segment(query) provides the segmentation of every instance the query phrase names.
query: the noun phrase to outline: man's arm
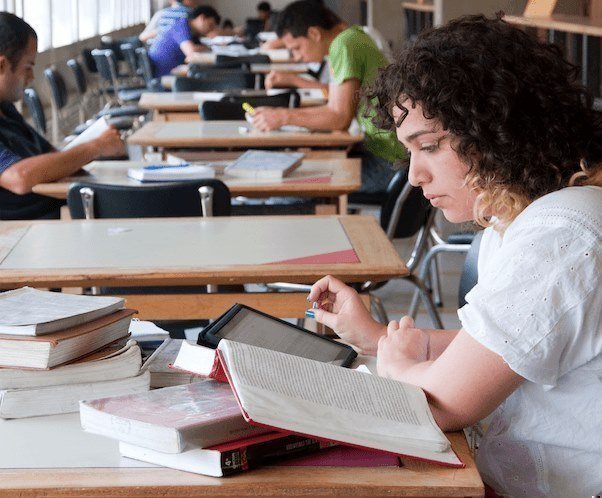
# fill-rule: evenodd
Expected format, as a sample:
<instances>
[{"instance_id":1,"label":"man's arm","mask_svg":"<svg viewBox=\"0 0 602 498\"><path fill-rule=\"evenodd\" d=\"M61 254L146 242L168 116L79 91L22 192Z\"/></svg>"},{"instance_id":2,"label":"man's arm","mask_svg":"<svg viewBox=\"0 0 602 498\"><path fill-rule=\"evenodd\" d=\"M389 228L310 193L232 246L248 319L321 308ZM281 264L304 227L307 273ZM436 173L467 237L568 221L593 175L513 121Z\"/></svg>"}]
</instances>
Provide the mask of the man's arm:
<instances>
[{"instance_id":1,"label":"man's arm","mask_svg":"<svg viewBox=\"0 0 602 498\"><path fill-rule=\"evenodd\" d=\"M205 45L197 44L190 40L187 40L180 43L180 48L185 55L187 57L196 52L203 52L209 50Z\"/></svg>"},{"instance_id":2,"label":"man's arm","mask_svg":"<svg viewBox=\"0 0 602 498\"><path fill-rule=\"evenodd\" d=\"M64 152L51 152L23 159L13 164L0 174L0 186L16 194L23 195L31 192L33 187L37 184L51 182L73 174L86 164L102 156L116 156L124 154L124 145L116 129L111 128L94 140L74 147Z\"/></svg>"},{"instance_id":3,"label":"man's arm","mask_svg":"<svg viewBox=\"0 0 602 498\"><path fill-rule=\"evenodd\" d=\"M258 128L265 131L276 129L284 125L290 125L303 126L311 129L326 130L347 130L351 123L357 111L360 81L354 78L347 80L340 84L333 83L329 84L329 96L328 103L323 106L295 109L262 107L257 109L252 123Z\"/></svg>"}]
</instances>

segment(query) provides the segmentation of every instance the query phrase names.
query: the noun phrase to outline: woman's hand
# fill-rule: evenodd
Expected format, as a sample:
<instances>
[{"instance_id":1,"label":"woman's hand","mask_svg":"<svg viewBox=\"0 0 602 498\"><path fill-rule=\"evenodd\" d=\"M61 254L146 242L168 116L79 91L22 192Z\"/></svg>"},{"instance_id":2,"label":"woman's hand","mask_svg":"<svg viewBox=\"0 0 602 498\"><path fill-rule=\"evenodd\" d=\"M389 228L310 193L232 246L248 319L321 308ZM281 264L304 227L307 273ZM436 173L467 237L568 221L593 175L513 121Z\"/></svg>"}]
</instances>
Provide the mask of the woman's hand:
<instances>
[{"instance_id":1,"label":"woman's hand","mask_svg":"<svg viewBox=\"0 0 602 498\"><path fill-rule=\"evenodd\" d=\"M377 361L377 369L380 376L404 380L403 373L406 369L418 363L429 361L429 334L421 329L415 328L414 322L412 318L405 316L399 322L395 321L391 321L388 325L386 334L381 337L378 342Z\"/></svg>"},{"instance_id":2,"label":"woman's hand","mask_svg":"<svg viewBox=\"0 0 602 498\"><path fill-rule=\"evenodd\" d=\"M356 291L339 280L331 276L327 276L317 281L312 287L307 299L316 306L306 312L306 316L313 318L318 322L331 328L346 342L353 346L362 354L375 355L379 338L386 333L383 325L374 320L364 305L359 295Z\"/></svg>"},{"instance_id":3,"label":"woman's hand","mask_svg":"<svg viewBox=\"0 0 602 498\"><path fill-rule=\"evenodd\" d=\"M268 131L277 129L286 124L287 108L269 107L258 107L253 114L253 126L261 131Z\"/></svg>"}]
</instances>

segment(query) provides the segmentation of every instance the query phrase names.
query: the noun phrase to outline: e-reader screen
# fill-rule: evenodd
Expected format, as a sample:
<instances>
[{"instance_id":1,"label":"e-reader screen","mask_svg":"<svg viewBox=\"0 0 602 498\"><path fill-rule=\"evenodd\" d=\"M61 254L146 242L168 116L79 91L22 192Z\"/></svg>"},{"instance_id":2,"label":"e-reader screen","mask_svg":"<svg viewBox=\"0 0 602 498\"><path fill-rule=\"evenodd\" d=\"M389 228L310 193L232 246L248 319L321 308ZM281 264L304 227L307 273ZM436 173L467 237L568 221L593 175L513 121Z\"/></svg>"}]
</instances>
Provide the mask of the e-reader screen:
<instances>
[{"instance_id":1,"label":"e-reader screen","mask_svg":"<svg viewBox=\"0 0 602 498\"><path fill-rule=\"evenodd\" d=\"M218 341L223 338L298 356L347 367L356 356L356 352L350 347L301 328L277 318L269 316L251 308L237 305L238 310L222 324L215 323L217 330L208 331L208 334L213 335ZM227 313L224 317L231 314Z\"/></svg>"}]
</instances>

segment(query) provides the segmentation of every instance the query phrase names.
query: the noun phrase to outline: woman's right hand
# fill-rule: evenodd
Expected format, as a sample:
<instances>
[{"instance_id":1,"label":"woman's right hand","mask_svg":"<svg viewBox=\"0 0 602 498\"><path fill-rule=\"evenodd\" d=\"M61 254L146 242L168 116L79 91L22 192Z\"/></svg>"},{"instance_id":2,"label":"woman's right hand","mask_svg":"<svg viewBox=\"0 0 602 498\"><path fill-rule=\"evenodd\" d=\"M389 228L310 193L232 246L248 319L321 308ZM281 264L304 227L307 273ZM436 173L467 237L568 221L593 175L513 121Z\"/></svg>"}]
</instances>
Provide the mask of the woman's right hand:
<instances>
[{"instance_id":1,"label":"woman's right hand","mask_svg":"<svg viewBox=\"0 0 602 498\"><path fill-rule=\"evenodd\" d=\"M271 71L266 77L264 81L264 87L267 89L288 87L292 86L291 78L292 74L290 73L275 71Z\"/></svg>"},{"instance_id":2,"label":"woman's right hand","mask_svg":"<svg viewBox=\"0 0 602 498\"><path fill-rule=\"evenodd\" d=\"M316 321L331 328L347 343L353 346L362 354L375 355L377 350L379 337L386 334L386 326L374 320L364 305L359 295L356 291L339 280L331 276L326 276L315 283L312 287L307 299L317 307L308 310L306 314L310 319L312 314Z\"/></svg>"}]
</instances>

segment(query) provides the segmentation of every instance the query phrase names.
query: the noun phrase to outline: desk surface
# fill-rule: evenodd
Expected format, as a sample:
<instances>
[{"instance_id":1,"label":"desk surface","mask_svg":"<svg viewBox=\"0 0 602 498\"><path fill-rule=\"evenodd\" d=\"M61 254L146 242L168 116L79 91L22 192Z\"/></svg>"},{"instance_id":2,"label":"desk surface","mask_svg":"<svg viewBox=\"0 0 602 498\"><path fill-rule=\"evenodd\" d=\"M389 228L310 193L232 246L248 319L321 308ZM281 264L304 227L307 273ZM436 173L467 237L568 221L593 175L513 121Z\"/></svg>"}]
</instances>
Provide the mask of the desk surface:
<instances>
[{"instance_id":1,"label":"desk surface","mask_svg":"<svg viewBox=\"0 0 602 498\"><path fill-rule=\"evenodd\" d=\"M267 74L273 71L278 71L299 74L308 73L309 67L306 63L293 62L277 63L271 62L273 63L253 63L249 65L251 73L260 74ZM175 76L188 76L189 64L180 64L171 70L170 73Z\"/></svg>"},{"instance_id":2,"label":"desk surface","mask_svg":"<svg viewBox=\"0 0 602 498\"><path fill-rule=\"evenodd\" d=\"M329 273L349 282L372 280L379 281L408 274L407 268L374 218L369 216L263 216L259 217L187 218L123 220L3 222L0 228L0 288L13 288L25 285L41 287L190 285L256 283L279 282L311 283Z\"/></svg>"},{"instance_id":3,"label":"desk surface","mask_svg":"<svg viewBox=\"0 0 602 498\"><path fill-rule=\"evenodd\" d=\"M467 466L463 469L451 469L408 460L403 461L403 467L360 468L348 467L315 467L269 466L226 478L215 478L158 467L120 457L115 441L83 432L79 427L78 414L63 415L12 420L0 420L0 432L3 444L0 459L0 495L5 498L12 497L55 496L68 497L127 496L145 497L234 496L338 496L342 497L411 496L483 496L483 485L462 433L447 434L455 450Z\"/></svg>"},{"instance_id":4,"label":"desk surface","mask_svg":"<svg viewBox=\"0 0 602 498\"><path fill-rule=\"evenodd\" d=\"M252 128L250 124L245 121L197 121L159 122L153 121L146 124L129 137L128 142L136 145L171 148L187 147L191 148L216 147L327 147L346 147L362 141L363 133L351 134L347 131L305 132L288 132L280 131L262 132Z\"/></svg>"},{"instance_id":5,"label":"desk surface","mask_svg":"<svg viewBox=\"0 0 602 498\"><path fill-rule=\"evenodd\" d=\"M304 159L302 165L285 178L279 179L267 179L237 178L226 174L215 177L225 182L233 196L259 197L274 196L337 197L359 190L361 184L360 166L362 162L358 159L341 159L319 160ZM127 169L133 166L142 167L142 163L127 161L94 161L84 168L88 174L68 177L56 182L39 184L34 187L34 192L40 194L62 199L66 198L70 184L74 181L84 181L93 183L119 185L146 186L137 181L130 179L127 175Z\"/></svg>"},{"instance_id":6,"label":"desk surface","mask_svg":"<svg viewBox=\"0 0 602 498\"><path fill-rule=\"evenodd\" d=\"M198 111L199 105L206 101L219 101L227 94L220 92L144 92L142 95L138 105L143 108L147 109L156 110L160 112L194 112ZM323 105L327 102L327 98L324 94L321 89L296 89L301 98L301 106ZM269 91L253 91L249 93L252 95L275 95L284 92L288 90L281 90Z\"/></svg>"}]
</instances>

